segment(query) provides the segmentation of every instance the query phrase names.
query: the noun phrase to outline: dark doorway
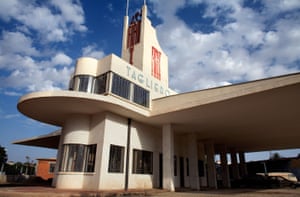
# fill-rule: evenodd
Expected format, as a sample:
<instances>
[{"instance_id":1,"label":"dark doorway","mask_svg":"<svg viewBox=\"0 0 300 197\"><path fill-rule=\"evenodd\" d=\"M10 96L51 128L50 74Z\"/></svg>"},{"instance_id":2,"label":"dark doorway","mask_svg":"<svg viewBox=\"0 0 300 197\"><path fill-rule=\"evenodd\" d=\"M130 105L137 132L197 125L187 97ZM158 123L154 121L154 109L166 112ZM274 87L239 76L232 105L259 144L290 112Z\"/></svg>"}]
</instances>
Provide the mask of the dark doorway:
<instances>
[{"instance_id":1,"label":"dark doorway","mask_svg":"<svg viewBox=\"0 0 300 197\"><path fill-rule=\"evenodd\" d=\"M180 166L179 164L180 172L180 187L184 187L184 158L182 157L180 157L180 163L179 161Z\"/></svg>"},{"instance_id":2,"label":"dark doorway","mask_svg":"<svg viewBox=\"0 0 300 197\"><path fill-rule=\"evenodd\" d=\"M159 156L159 188L163 188L163 160L162 153L160 153Z\"/></svg>"}]
</instances>

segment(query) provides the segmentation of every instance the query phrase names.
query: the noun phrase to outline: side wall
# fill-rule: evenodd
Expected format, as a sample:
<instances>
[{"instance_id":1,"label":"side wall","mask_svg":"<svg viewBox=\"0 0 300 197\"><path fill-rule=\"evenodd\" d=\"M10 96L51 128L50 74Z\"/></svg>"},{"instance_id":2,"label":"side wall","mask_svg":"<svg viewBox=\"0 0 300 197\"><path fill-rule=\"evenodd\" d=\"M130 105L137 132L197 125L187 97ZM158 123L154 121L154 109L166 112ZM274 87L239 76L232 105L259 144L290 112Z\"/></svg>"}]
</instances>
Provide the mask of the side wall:
<instances>
[{"instance_id":1,"label":"side wall","mask_svg":"<svg viewBox=\"0 0 300 197\"><path fill-rule=\"evenodd\" d=\"M140 189L158 187L158 180L153 177L158 177L159 169L158 161L159 155L161 148L161 139L159 130L143 124L133 121L132 120L131 126L131 130L129 164L129 181L128 188ZM107 113L105 123L105 131L103 149L103 158L100 175L101 174L99 189L125 189L125 179L126 157L127 141L128 123L128 119L111 113ZM145 174L132 174L133 156L133 151L134 149L150 151L153 152L153 175ZM124 165L123 172L117 173L108 172L110 147L111 145L115 145L124 147Z\"/></svg>"},{"instance_id":2,"label":"side wall","mask_svg":"<svg viewBox=\"0 0 300 197\"><path fill-rule=\"evenodd\" d=\"M56 172L56 176L53 183L57 188L70 189L104 190L119 189L125 189L125 177L128 124L128 119L108 112L103 113L91 116L85 115L71 115L63 127L60 146L58 153ZM130 129L131 129L130 144L128 188L131 189L148 189L158 187L160 182L159 177L159 156L161 152L161 132L159 128L155 128L132 120ZM62 150L63 144L83 144L88 145L93 144L97 144L97 149L95 163L95 172L60 172L58 170L60 162L63 158ZM152 158L153 162L152 170L152 174L141 174L133 173L133 150L147 151L152 152ZM111 145L124 147L124 152L123 171L117 173L109 172L109 162Z\"/></svg>"},{"instance_id":3,"label":"side wall","mask_svg":"<svg viewBox=\"0 0 300 197\"><path fill-rule=\"evenodd\" d=\"M104 126L104 118L103 114L95 115L91 117L87 115L78 115L74 114L70 115L63 128L58 152L56 170L56 175L53 184L55 186L58 188L67 189L97 189L99 184L100 175L99 166L101 167ZM97 153L95 163L95 172L60 172L59 167L60 163L63 158L62 148L64 144L82 144L86 145L93 144L97 144Z\"/></svg>"}]
</instances>

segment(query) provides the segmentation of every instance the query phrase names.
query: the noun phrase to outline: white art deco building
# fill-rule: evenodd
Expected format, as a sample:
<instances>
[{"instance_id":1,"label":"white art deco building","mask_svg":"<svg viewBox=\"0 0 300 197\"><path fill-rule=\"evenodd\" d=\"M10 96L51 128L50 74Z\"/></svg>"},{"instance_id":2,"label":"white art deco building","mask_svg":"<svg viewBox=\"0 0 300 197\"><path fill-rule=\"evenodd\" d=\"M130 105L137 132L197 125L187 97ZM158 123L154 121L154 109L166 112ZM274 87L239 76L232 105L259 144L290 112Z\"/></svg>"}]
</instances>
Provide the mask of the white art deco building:
<instances>
[{"instance_id":1,"label":"white art deco building","mask_svg":"<svg viewBox=\"0 0 300 197\"><path fill-rule=\"evenodd\" d=\"M19 144L45 147L58 149L57 162L53 184L56 188L94 190L163 188L173 191L177 188L186 187L194 189L220 187L217 183L217 173L215 165L215 155L220 154L221 168L220 178L222 187L230 187L230 181L246 175L245 152L292 148L300 148L300 126L299 122L300 102L300 77L299 73L229 86L178 94L168 87L168 58L160 46L156 36L156 32L147 16L147 8L145 4L129 21L128 15L124 19L122 53L121 58L113 54L107 56L100 60L87 57L79 58L70 81L70 89L65 91L34 92L21 97L18 106L19 111L31 118L42 122L61 127L61 130L49 134L15 142ZM230 155L232 173L230 175L227 155Z\"/></svg>"}]
</instances>

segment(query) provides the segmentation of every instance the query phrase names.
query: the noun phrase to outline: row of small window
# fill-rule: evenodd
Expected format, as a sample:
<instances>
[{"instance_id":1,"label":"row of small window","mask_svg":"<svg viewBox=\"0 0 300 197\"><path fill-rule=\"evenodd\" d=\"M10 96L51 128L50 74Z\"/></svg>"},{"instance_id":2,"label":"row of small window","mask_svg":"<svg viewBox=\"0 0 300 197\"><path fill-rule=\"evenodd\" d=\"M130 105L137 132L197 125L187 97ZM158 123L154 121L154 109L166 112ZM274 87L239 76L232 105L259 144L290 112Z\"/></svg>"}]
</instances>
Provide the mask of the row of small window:
<instances>
[{"instance_id":1,"label":"row of small window","mask_svg":"<svg viewBox=\"0 0 300 197\"><path fill-rule=\"evenodd\" d=\"M153 153L149 151L133 149L133 164L132 173L139 174L152 174L153 172ZM121 146L111 145L110 148L109 165L108 172L119 173L123 173L124 169L124 152L125 148Z\"/></svg>"},{"instance_id":2,"label":"row of small window","mask_svg":"<svg viewBox=\"0 0 300 197\"><path fill-rule=\"evenodd\" d=\"M94 172L95 170L96 148L96 144L91 145L75 144L64 144L63 147L62 159L59 166L59 170L62 172ZM153 170L153 153L149 151L139 150L133 149L133 167L132 172L136 174L152 174ZM110 146L109 163L108 172L117 173L123 173L124 169L124 152L125 148L121 146L112 145Z\"/></svg>"},{"instance_id":3,"label":"row of small window","mask_svg":"<svg viewBox=\"0 0 300 197\"><path fill-rule=\"evenodd\" d=\"M140 105L147 107L149 107L149 91L139 86L120 76L115 73L111 72L106 73L99 76L95 77L88 75L77 75L70 81L70 85L69 89L79 91L100 94L104 94L110 92ZM109 82L112 78L112 83ZM111 88L110 86L111 83Z\"/></svg>"}]
</instances>

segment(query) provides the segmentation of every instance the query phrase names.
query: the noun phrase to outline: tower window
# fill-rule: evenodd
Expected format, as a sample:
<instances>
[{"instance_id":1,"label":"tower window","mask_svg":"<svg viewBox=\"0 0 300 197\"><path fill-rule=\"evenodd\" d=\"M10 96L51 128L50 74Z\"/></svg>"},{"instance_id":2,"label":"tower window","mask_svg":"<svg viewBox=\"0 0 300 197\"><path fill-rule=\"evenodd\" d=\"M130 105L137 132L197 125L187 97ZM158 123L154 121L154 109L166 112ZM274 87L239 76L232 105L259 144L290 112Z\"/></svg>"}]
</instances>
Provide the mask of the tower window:
<instances>
[{"instance_id":1,"label":"tower window","mask_svg":"<svg viewBox=\"0 0 300 197\"><path fill-rule=\"evenodd\" d=\"M137 85L134 85L134 94L133 101L136 103L146 107L149 107L149 91L148 91L141 87Z\"/></svg>"},{"instance_id":2,"label":"tower window","mask_svg":"<svg viewBox=\"0 0 300 197\"><path fill-rule=\"evenodd\" d=\"M78 91L87 92L91 92L93 77L88 75L82 75L78 76L79 78L79 84Z\"/></svg>"},{"instance_id":3,"label":"tower window","mask_svg":"<svg viewBox=\"0 0 300 197\"><path fill-rule=\"evenodd\" d=\"M113 93L124 98L129 99L130 99L130 81L127 80L116 74L113 74L112 90L112 94Z\"/></svg>"},{"instance_id":4,"label":"tower window","mask_svg":"<svg viewBox=\"0 0 300 197\"><path fill-rule=\"evenodd\" d=\"M94 92L98 94L102 94L106 92L107 88L106 90L107 78L107 73L106 73L102 75L101 75L97 77L96 76L94 87Z\"/></svg>"}]
</instances>

